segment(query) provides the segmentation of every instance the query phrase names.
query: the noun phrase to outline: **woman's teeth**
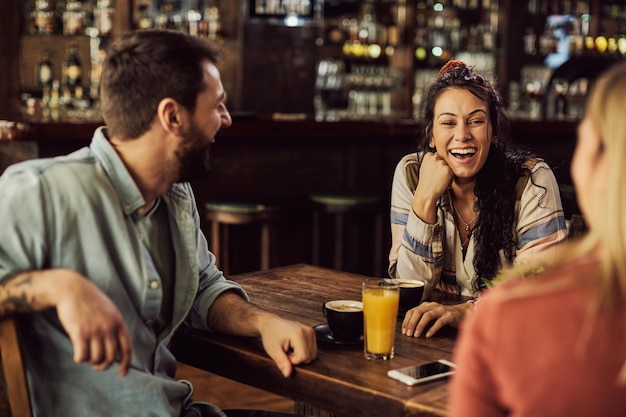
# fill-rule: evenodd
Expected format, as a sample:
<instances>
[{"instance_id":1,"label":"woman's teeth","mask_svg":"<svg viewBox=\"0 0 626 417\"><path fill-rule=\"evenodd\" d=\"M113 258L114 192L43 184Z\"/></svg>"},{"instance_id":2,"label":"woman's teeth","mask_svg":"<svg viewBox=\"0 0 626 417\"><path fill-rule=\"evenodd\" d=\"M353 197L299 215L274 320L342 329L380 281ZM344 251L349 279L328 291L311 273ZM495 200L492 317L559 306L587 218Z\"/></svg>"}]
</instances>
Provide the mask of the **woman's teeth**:
<instances>
[{"instance_id":1,"label":"woman's teeth","mask_svg":"<svg viewBox=\"0 0 626 417\"><path fill-rule=\"evenodd\" d=\"M450 152L453 156L462 157L468 157L473 155L476 153L476 149L452 149L454 150L450 150Z\"/></svg>"}]
</instances>

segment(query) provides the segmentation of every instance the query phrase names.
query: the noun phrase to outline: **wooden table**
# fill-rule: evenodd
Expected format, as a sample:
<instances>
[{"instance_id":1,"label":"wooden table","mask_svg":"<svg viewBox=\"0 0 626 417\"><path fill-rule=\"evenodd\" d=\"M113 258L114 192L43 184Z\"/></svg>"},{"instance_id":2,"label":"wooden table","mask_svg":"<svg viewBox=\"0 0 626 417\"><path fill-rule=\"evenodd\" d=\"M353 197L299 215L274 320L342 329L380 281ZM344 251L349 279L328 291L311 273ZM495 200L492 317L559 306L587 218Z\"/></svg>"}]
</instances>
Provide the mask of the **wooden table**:
<instances>
[{"instance_id":1,"label":"wooden table","mask_svg":"<svg viewBox=\"0 0 626 417\"><path fill-rule=\"evenodd\" d=\"M320 341L318 355L313 363L297 366L290 378L284 378L262 348L260 340L211 334L188 328L182 328L172 342L172 349L178 358L189 365L292 399L296 402L296 411L311 415L312 409L323 410L336 416L376 417L445 416L448 393L448 381L438 381L410 387L388 377L386 373L390 369L442 359L451 360L457 330L445 328L430 339L401 336L399 319L395 347L395 357L389 361L369 361L364 358L363 346L337 347ZM361 283L364 276L303 264L299 264L265 271L243 274L231 277L247 291L252 303L282 316L314 326L325 322L321 307L325 299L361 299ZM450 299L441 302L455 301Z\"/></svg>"}]
</instances>

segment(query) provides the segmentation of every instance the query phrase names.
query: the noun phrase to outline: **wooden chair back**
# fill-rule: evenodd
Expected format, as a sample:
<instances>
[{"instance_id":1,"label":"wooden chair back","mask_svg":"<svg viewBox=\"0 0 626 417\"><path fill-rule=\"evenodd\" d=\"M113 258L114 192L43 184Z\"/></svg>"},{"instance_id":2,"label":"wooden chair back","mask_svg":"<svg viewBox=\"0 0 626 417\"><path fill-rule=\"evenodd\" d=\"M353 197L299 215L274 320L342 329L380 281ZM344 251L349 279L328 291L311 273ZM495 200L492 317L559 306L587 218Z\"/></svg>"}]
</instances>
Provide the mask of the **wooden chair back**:
<instances>
[{"instance_id":1,"label":"wooden chair back","mask_svg":"<svg viewBox=\"0 0 626 417\"><path fill-rule=\"evenodd\" d=\"M14 319L11 316L0 320L0 362L1 366L0 391L0 417L32 417L32 413L28 388Z\"/></svg>"}]
</instances>

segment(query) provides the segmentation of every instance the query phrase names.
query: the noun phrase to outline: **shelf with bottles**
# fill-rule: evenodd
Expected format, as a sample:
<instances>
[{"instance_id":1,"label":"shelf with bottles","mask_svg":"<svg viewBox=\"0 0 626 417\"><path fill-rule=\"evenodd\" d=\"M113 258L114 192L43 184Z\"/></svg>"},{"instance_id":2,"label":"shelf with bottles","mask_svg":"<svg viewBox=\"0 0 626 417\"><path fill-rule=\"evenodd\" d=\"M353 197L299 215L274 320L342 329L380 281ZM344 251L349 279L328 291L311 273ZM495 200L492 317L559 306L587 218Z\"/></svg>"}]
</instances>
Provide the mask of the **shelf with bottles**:
<instances>
[{"instance_id":1,"label":"shelf with bottles","mask_svg":"<svg viewBox=\"0 0 626 417\"><path fill-rule=\"evenodd\" d=\"M319 35L316 43L324 57L335 56L340 56L347 60L366 61L388 63L390 57L394 55L398 49L406 46L405 32L407 5L406 1L400 0L372 0L364 2L332 0L326 0L323 6L323 18L320 25Z\"/></svg>"},{"instance_id":2,"label":"shelf with bottles","mask_svg":"<svg viewBox=\"0 0 626 417\"><path fill-rule=\"evenodd\" d=\"M316 120L320 121L353 120L371 120L406 117L401 105L402 97L405 93L403 72L399 69L384 65L365 62L346 61L342 59L319 60L317 72L314 103Z\"/></svg>"},{"instance_id":3,"label":"shelf with bottles","mask_svg":"<svg viewBox=\"0 0 626 417\"><path fill-rule=\"evenodd\" d=\"M83 87L88 88L91 80L90 75L92 68L91 50L90 46L92 39L86 36L68 36L58 35L40 36L26 35L21 38L20 51L28 51L32 53L22 53L20 57L20 81L21 91L33 94L41 94L43 84L50 80L58 80L62 82L67 78L68 60L72 60L79 63L81 73L79 82Z\"/></svg>"},{"instance_id":4,"label":"shelf with bottles","mask_svg":"<svg viewBox=\"0 0 626 417\"><path fill-rule=\"evenodd\" d=\"M415 26L413 38L415 67L419 68L434 69L439 68L449 60L454 58L466 60L468 64L475 65L479 71L491 74L495 73L496 61L495 57L503 52L497 38L500 18L498 0L484 0L480 2L474 0L430 1L419 1L417 5Z\"/></svg>"},{"instance_id":5,"label":"shelf with bottles","mask_svg":"<svg viewBox=\"0 0 626 417\"><path fill-rule=\"evenodd\" d=\"M222 25L221 9L219 0L199 0L183 2L179 0L136 0L133 5L132 20L134 29L149 29L153 28L178 30L192 35L207 38L212 42L219 43L236 36L236 32L228 25Z\"/></svg>"},{"instance_id":6,"label":"shelf with bottles","mask_svg":"<svg viewBox=\"0 0 626 417\"><path fill-rule=\"evenodd\" d=\"M318 59L316 85L315 108L317 120L404 118L410 115L406 91L408 86L407 76L410 72L410 61L411 49L406 42L406 28L407 2L403 0L372 0L363 2L351 0L325 0L316 43L316 52Z\"/></svg>"},{"instance_id":7,"label":"shelf with bottles","mask_svg":"<svg viewBox=\"0 0 626 417\"><path fill-rule=\"evenodd\" d=\"M534 0L528 3L528 14L525 24L526 28L523 40L523 50L527 57L535 63L542 63L546 66L554 68L566 61L570 56L611 55L621 57L626 56L626 4L622 1L588 1L572 0L558 1Z\"/></svg>"},{"instance_id":8,"label":"shelf with bottles","mask_svg":"<svg viewBox=\"0 0 626 417\"><path fill-rule=\"evenodd\" d=\"M498 59L504 52L497 39L500 22L500 8L497 0L465 0L439 1L430 0L417 2L414 27L412 35L413 53L413 92L411 101L414 117L418 117L422 100L427 88L437 76L439 70L449 59L458 59L472 66L483 75L495 81L497 72Z\"/></svg>"},{"instance_id":9,"label":"shelf with bottles","mask_svg":"<svg viewBox=\"0 0 626 417\"><path fill-rule=\"evenodd\" d=\"M30 0L20 4L23 21L19 47L20 96L23 108L28 115L41 117L65 115L66 111L81 111L92 108L97 114L97 101L99 93L99 69L104 57L104 50L115 32L114 28L119 27L115 19L115 9L112 0Z\"/></svg>"},{"instance_id":10,"label":"shelf with bottles","mask_svg":"<svg viewBox=\"0 0 626 417\"><path fill-rule=\"evenodd\" d=\"M537 120L578 120L582 115L585 98L595 78L601 71L612 63L626 57L626 2L610 0L562 0L558 1L542 0L531 0L526 5L525 13L520 13L519 22L523 31L519 44L522 64L518 69L519 73L513 74L508 85L509 114L514 118Z\"/></svg>"},{"instance_id":11,"label":"shelf with bottles","mask_svg":"<svg viewBox=\"0 0 626 417\"><path fill-rule=\"evenodd\" d=\"M98 32L98 36L104 37L111 36L113 31L113 17L115 10L111 0L30 0L23 3L24 33L32 35L54 35L77 36L84 35L89 28L95 28Z\"/></svg>"},{"instance_id":12,"label":"shelf with bottles","mask_svg":"<svg viewBox=\"0 0 626 417\"><path fill-rule=\"evenodd\" d=\"M20 64L21 69L20 96L24 110L32 117L36 113L41 116L52 111L58 116L65 110L85 110L97 106L99 83L99 66L104 58L102 49L95 48L101 54L98 60L90 56L90 49L91 38L83 36L64 36L60 35L38 36L28 35L21 38L21 46L23 50L37 50L39 54L33 54L23 55Z\"/></svg>"},{"instance_id":13,"label":"shelf with bottles","mask_svg":"<svg viewBox=\"0 0 626 417\"><path fill-rule=\"evenodd\" d=\"M316 25L319 19L320 4L321 0L246 0L246 17L249 21L262 20L266 23L290 27L294 27L312 25Z\"/></svg>"}]
</instances>

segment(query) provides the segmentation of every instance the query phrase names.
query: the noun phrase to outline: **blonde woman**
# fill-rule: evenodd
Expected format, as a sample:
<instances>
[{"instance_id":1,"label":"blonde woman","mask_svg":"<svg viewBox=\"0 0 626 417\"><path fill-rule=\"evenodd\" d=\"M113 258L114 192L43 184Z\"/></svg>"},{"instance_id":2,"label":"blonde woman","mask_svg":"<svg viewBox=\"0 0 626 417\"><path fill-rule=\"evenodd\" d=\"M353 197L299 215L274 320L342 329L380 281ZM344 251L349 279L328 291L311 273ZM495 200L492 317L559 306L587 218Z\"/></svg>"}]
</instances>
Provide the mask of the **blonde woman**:
<instances>
[{"instance_id":1,"label":"blonde woman","mask_svg":"<svg viewBox=\"0 0 626 417\"><path fill-rule=\"evenodd\" d=\"M589 99L586 114L578 129L578 142L572 163L572 174L580 207L589 226L589 233L581 240L560 247L557 256L540 277L515 279L496 287L484 296L474 312L464 324L455 355L458 370L452 381L450 416L472 417L513 416L551 417L626 416L626 185L623 175L626 152L626 62L611 68L599 78Z\"/></svg>"}]
</instances>

